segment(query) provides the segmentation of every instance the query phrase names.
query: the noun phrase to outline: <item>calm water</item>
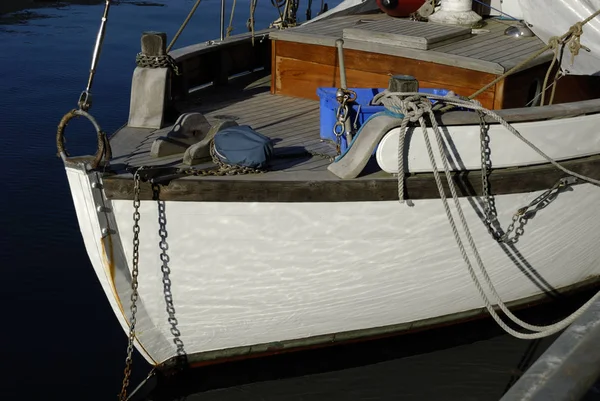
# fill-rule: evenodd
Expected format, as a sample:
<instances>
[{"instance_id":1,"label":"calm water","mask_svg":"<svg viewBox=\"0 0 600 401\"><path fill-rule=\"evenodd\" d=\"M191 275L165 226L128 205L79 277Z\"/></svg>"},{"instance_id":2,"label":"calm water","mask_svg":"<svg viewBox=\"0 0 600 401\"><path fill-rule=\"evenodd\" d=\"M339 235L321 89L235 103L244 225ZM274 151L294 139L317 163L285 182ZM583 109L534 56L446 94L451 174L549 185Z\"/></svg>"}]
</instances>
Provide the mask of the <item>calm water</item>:
<instances>
[{"instance_id":1,"label":"calm water","mask_svg":"<svg viewBox=\"0 0 600 401\"><path fill-rule=\"evenodd\" d=\"M55 4L50 2L0 18L0 164L3 179L0 216L3 283L2 300L4 315L0 337L3 373L0 383L0 398L27 400L53 399L70 400L114 400L121 382L126 339L107 303L89 263L78 228L62 164L55 156L54 136L58 119L75 105L87 79L90 58L103 5L95 0ZM497 400L524 367L545 349L549 342L521 342L503 335L491 322L485 321L430 334L382 341L360 346L352 346L205 369L192 390L198 400L429 399ZM130 83L141 32L148 30L163 30L171 37L193 4L191 0L121 2L112 8L103 52L95 82L93 113L108 133L120 126L127 119ZM178 41L179 46L217 37L219 2L205 0L188 28ZM94 139L86 124L75 122L69 126L69 149L74 155L93 151ZM257 12L257 27L265 26L277 16L269 2L260 2ZM248 2L237 2L235 33L244 32ZM133 383L139 382L148 372L147 364L139 358L135 361ZM165 399L176 397L170 388L164 388Z\"/></svg>"}]
</instances>

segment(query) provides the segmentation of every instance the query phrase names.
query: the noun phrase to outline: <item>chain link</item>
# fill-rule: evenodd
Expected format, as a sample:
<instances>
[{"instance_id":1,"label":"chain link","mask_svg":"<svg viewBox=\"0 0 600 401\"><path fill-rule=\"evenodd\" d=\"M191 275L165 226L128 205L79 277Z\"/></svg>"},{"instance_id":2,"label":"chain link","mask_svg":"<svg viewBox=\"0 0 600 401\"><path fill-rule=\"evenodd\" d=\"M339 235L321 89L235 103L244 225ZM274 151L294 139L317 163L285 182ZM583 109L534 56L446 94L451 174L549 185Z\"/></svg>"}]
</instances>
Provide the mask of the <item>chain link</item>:
<instances>
[{"instance_id":1,"label":"chain link","mask_svg":"<svg viewBox=\"0 0 600 401\"><path fill-rule=\"evenodd\" d=\"M162 263L161 267L164 298L170 326L170 331L173 336L173 342L176 346L178 359L177 360L177 367L182 370L187 364L187 355L184 348L184 344L181 338L181 333L178 327L178 322L175 315L175 310L171 288L172 283L170 277L171 271L169 266L170 258L167 252L169 247L167 241L168 233L166 227L167 222L166 215L166 202L159 199L160 189L159 185L153 183L152 188L154 197L158 204L158 217L159 229L158 233L160 238L159 245L161 252L159 257Z\"/></svg>"},{"instance_id":2,"label":"chain link","mask_svg":"<svg viewBox=\"0 0 600 401\"><path fill-rule=\"evenodd\" d=\"M485 117L482 112L478 112L480 119L480 142L481 164L481 173L482 195L484 206L484 222L489 233L495 240L499 241L501 237L494 226L497 225L497 212L493 196L490 196L489 189L489 176L491 172L491 149L489 145L490 141L489 132L489 126L485 121Z\"/></svg>"},{"instance_id":3,"label":"chain link","mask_svg":"<svg viewBox=\"0 0 600 401\"><path fill-rule=\"evenodd\" d=\"M139 172L145 167L141 167L134 173L134 196L133 205L134 209L133 218L134 222L133 227L133 255L132 262L131 305L130 307L131 315L128 339L126 363L124 371L124 377L121 391L119 395L119 401L125 401L127 398L127 389L129 384L132 367L133 346L134 344L137 307L138 293L139 256L139 242L140 225L139 227L140 215L139 208L141 203L140 200L140 179Z\"/></svg>"},{"instance_id":4,"label":"chain link","mask_svg":"<svg viewBox=\"0 0 600 401\"><path fill-rule=\"evenodd\" d=\"M182 75L174 59L169 55L153 56L149 56L143 53L138 53L136 56L136 65L140 67L149 68L170 68L177 76Z\"/></svg>"},{"instance_id":5,"label":"chain link","mask_svg":"<svg viewBox=\"0 0 600 401\"><path fill-rule=\"evenodd\" d=\"M268 171L249 167L229 164L223 161L217 156L214 141L212 141L210 145L210 153L213 163L218 167L215 169L206 169L202 170L191 168L182 168L177 170L175 174L180 174L192 176L219 176L234 175L257 174L262 174ZM304 156L310 156L319 157L330 161L334 161L334 157L328 154L305 150L304 152L287 155L278 155L277 158L290 158Z\"/></svg>"},{"instance_id":6,"label":"chain link","mask_svg":"<svg viewBox=\"0 0 600 401\"><path fill-rule=\"evenodd\" d=\"M498 240L501 242L512 244L517 242L519 238L524 234L524 227L527 223L529 219L533 217L540 210L544 208L554 200L559 193L567 187L576 183L577 179L574 177L566 177L558 180L551 188L547 190L532 201L528 205L517 210L517 211L513 216L511 224L508 227L505 234ZM514 237L508 237L514 229Z\"/></svg>"},{"instance_id":7,"label":"chain link","mask_svg":"<svg viewBox=\"0 0 600 401\"><path fill-rule=\"evenodd\" d=\"M489 186L489 176L491 172L491 153L489 131L489 125L485 122L484 115L481 111L478 111L480 118L481 171L482 191L482 197L484 208L484 222L487 229L491 236L499 243L512 244L517 243L520 238L524 233L524 228L530 218L534 216L537 211L547 206L558 194L562 190L566 187L575 183L577 179L573 177L561 178L549 189L544 192L532 201L526 206L521 208L513 215L512 220L504 233L497 218L497 213L494 197L490 195ZM509 236L514 232L513 237Z\"/></svg>"},{"instance_id":8,"label":"chain link","mask_svg":"<svg viewBox=\"0 0 600 401\"><path fill-rule=\"evenodd\" d=\"M336 111L336 121L333 127L333 132L336 138L336 150L338 156L341 152L341 139L343 135L346 131L346 122L349 117L349 108L348 103L356 100L357 96L356 92L348 89L339 88L336 92L336 100L338 101L339 105Z\"/></svg>"}]
</instances>

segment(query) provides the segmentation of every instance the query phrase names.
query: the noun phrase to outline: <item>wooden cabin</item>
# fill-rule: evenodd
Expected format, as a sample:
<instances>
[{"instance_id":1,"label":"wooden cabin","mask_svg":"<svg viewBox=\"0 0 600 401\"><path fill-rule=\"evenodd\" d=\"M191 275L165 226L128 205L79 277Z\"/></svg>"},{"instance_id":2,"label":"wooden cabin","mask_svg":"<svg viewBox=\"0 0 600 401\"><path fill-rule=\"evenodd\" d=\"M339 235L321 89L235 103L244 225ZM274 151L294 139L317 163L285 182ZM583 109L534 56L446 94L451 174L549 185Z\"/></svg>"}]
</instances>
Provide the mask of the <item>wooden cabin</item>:
<instances>
[{"instance_id":1,"label":"wooden cabin","mask_svg":"<svg viewBox=\"0 0 600 401\"><path fill-rule=\"evenodd\" d=\"M271 72L271 93L280 95L317 100L317 87L338 87L340 74L335 41L340 38L344 39L344 56L348 87L387 87L389 76L399 74L415 76L421 87L445 88L463 96L468 96L529 57L545 45L538 37L516 37L505 35L504 30L519 22L489 19L478 29L439 25L391 17L382 12L368 15L349 15L322 20L285 30L269 30L257 32L253 41L248 33L226 39L231 46L212 46L217 52L211 52L211 42L176 50L172 54L183 68L186 82L179 82L174 95L182 96L193 87L212 83L216 85L226 84L229 76L258 69L264 69ZM540 105L534 99L541 90L545 76L553 56L552 51L548 51L477 97L485 108L500 109ZM600 77L582 76L564 76L558 80L554 104L594 98L600 91Z\"/></svg>"}]
</instances>

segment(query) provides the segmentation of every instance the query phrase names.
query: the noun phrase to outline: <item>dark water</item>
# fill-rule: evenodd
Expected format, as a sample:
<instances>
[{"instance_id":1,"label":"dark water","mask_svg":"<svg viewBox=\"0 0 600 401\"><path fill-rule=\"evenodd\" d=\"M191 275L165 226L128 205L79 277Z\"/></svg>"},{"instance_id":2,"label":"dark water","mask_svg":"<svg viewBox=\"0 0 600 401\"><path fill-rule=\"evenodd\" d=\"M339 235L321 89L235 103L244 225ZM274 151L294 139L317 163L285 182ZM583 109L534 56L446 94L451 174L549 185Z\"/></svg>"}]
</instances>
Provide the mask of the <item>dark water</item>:
<instances>
[{"instance_id":1,"label":"dark water","mask_svg":"<svg viewBox=\"0 0 600 401\"><path fill-rule=\"evenodd\" d=\"M3 323L0 333L2 373L0 380L0 399L113 400L120 389L126 340L102 292L85 253L61 161L56 158L54 136L59 118L75 105L87 79L87 72L103 5L98 1L34 3L35 8L0 16L0 165L3 181L0 213ZM204 369L189 390L202 393L194 399L210 400L417 399L497 400L527 365L548 346L551 341L523 342L504 335L488 320L434 333L378 341L369 344L233 364ZM108 133L127 120L130 84L141 31L161 30L172 36L194 2L190 0L123 1L112 8L103 52L95 82L93 113ZM188 28L178 41L178 46L218 37L219 3L215 0L205 0ZM93 152L94 138L88 127L76 121L69 126L68 146L74 155ZM261 2L257 11L257 26L264 27L277 16L269 2ZM235 32L242 33L248 13L248 2L237 2ZM132 383L138 383L150 369L137 355ZM172 387L162 386L162 399L174 399ZM15 9L17 1L2 0L4 9ZM532 317L546 316L538 311Z\"/></svg>"}]
</instances>

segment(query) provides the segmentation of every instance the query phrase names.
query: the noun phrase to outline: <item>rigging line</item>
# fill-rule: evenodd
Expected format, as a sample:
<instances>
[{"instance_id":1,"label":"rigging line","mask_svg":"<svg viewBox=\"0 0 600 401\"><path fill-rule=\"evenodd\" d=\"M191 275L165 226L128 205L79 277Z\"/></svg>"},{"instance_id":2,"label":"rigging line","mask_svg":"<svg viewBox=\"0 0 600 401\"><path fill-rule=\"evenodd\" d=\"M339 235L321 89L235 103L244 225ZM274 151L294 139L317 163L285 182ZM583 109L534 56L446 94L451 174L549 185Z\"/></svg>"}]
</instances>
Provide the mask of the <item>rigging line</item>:
<instances>
[{"instance_id":1,"label":"rigging line","mask_svg":"<svg viewBox=\"0 0 600 401\"><path fill-rule=\"evenodd\" d=\"M166 50L167 54L170 51L181 34L191 19L201 2L201 0L197 0L184 21L174 36Z\"/></svg>"},{"instance_id":2,"label":"rigging line","mask_svg":"<svg viewBox=\"0 0 600 401\"><path fill-rule=\"evenodd\" d=\"M226 36L228 37L230 36L232 31L233 31L233 22L235 9L237 0L233 0L233 1L230 18L229 25L227 29Z\"/></svg>"},{"instance_id":3,"label":"rigging line","mask_svg":"<svg viewBox=\"0 0 600 401\"><path fill-rule=\"evenodd\" d=\"M541 97L542 93L546 92L549 89L556 85L559 80L563 77L563 75L559 75L553 82L544 88L542 89L544 90L539 92L541 93L536 94L532 100L530 100L526 105L525 103L525 107L529 107L530 106L537 100Z\"/></svg>"}]
</instances>

